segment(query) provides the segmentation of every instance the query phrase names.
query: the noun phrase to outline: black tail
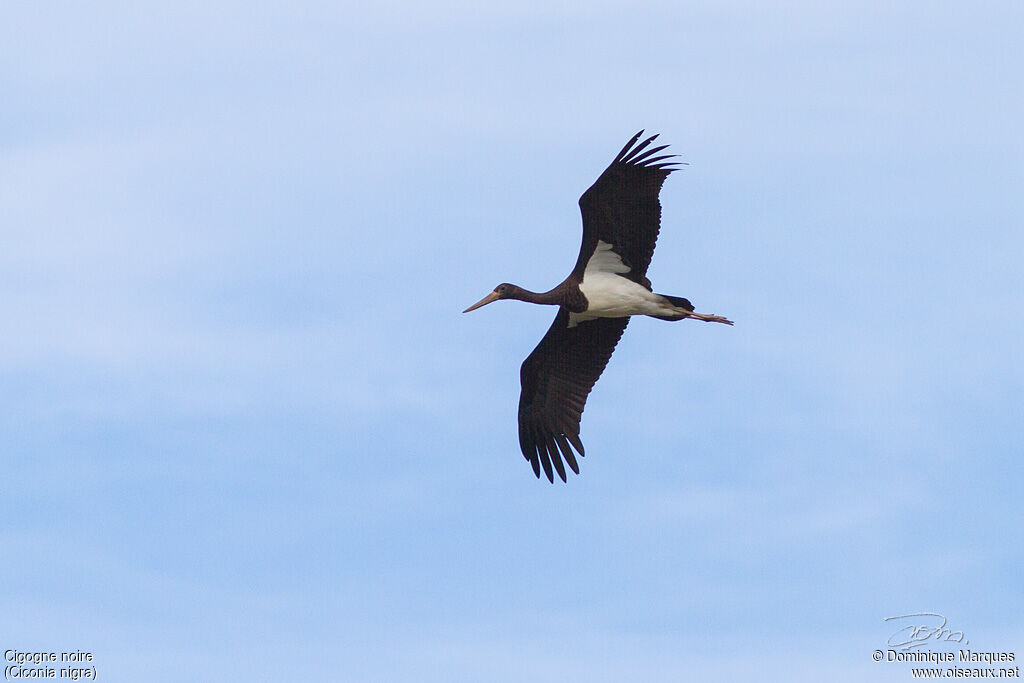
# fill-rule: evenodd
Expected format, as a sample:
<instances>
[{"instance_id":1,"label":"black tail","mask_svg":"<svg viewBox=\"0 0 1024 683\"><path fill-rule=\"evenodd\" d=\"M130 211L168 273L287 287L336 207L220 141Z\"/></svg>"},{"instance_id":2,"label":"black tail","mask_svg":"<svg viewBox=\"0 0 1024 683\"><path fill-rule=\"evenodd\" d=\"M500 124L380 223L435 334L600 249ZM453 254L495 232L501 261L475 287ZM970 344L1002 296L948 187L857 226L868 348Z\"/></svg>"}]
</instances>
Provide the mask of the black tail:
<instances>
[{"instance_id":1,"label":"black tail","mask_svg":"<svg viewBox=\"0 0 1024 683\"><path fill-rule=\"evenodd\" d=\"M661 294L657 296L661 296L669 301L674 306L685 309L689 311L693 311L694 307L689 300L684 298ZM677 321L682 319L686 316L650 316L661 320L672 321Z\"/></svg>"}]
</instances>

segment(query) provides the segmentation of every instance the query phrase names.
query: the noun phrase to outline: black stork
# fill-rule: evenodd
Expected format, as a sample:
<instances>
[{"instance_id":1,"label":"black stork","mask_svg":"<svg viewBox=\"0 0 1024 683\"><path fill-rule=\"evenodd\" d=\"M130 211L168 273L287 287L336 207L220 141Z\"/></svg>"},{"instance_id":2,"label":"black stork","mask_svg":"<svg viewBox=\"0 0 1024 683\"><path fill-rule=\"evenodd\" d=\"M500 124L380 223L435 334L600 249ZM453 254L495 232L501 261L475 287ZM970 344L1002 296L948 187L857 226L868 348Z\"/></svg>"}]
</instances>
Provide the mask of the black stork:
<instances>
[{"instance_id":1,"label":"black stork","mask_svg":"<svg viewBox=\"0 0 1024 683\"><path fill-rule=\"evenodd\" d=\"M521 392L518 414L520 447L539 479L541 468L553 484L553 469L566 482L565 461L576 475L580 472L573 448L584 457L584 448L579 435L581 417L588 394L601 375L632 315L644 315L672 322L688 318L733 325L726 317L697 313L688 299L654 293L646 276L659 232L661 208L658 196L664 181L680 162L665 161L679 155L654 155L667 148L667 144L647 149L658 136L652 136L637 144L643 130L630 139L599 178L579 199L583 223L582 245L574 269L562 283L545 293L535 293L505 282L463 312L469 312L502 298L560 307L551 328L521 366Z\"/></svg>"}]
</instances>

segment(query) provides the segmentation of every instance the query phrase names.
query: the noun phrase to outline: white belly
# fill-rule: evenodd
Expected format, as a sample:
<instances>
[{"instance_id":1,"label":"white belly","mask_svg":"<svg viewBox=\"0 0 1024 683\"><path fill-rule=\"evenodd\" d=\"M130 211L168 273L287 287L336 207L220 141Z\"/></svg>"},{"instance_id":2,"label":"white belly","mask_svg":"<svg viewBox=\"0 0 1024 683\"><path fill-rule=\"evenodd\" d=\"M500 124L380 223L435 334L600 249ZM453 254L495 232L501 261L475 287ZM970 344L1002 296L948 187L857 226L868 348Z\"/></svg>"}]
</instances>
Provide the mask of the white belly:
<instances>
[{"instance_id":1,"label":"white belly","mask_svg":"<svg viewBox=\"0 0 1024 683\"><path fill-rule=\"evenodd\" d=\"M667 300L651 292L644 287L620 275L629 272L630 268L626 266L610 244L599 241L594 253L588 261L580 287L588 302L588 309L580 314L570 313L569 320L569 327L573 327L580 322L603 317L625 317L633 315L664 315L674 310Z\"/></svg>"},{"instance_id":2,"label":"white belly","mask_svg":"<svg viewBox=\"0 0 1024 683\"><path fill-rule=\"evenodd\" d=\"M570 314L570 327L579 322L604 317L624 317L634 315L665 315L667 302L661 297L651 292L639 284L613 273L601 272L587 272L580 285L580 289L589 302L587 310L578 314Z\"/></svg>"}]
</instances>

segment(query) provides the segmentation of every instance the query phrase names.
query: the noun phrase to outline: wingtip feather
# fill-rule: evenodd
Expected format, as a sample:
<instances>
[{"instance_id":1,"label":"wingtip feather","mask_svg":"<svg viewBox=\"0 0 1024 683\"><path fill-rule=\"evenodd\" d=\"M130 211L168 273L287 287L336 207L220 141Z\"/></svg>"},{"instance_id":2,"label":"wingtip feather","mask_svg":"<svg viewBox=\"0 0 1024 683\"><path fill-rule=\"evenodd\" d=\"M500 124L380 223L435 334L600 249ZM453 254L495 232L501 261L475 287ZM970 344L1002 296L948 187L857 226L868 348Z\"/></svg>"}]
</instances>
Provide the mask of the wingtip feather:
<instances>
[{"instance_id":1,"label":"wingtip feather","mask_svg":"<svg viewBox=\"0 0 1024 683\"><path fill-rule=\"evenodd\" d=\"M643 161L652 155L667 148L668 144L654 147L641 154L638 156L633 156L629 161L630 164L638 165L645 165L651 161ZM667 156L673 156L672 154Z\"/></svg>"},{"instance_id":2,"label":"wingtip feather","mask_svg":"<svg viewBox=\"0 0 1024 683\"><path fill-rule=\"evenodd\" d=\"M555 434L558 446L564 459L574 473L578 475L580 472L579 467L574 455L571 447L566 438L562 432L557 432Z\"/></svg>"},{"instance_id":3,"label":"wingtip feather","mask_svg":"<svg viewBox=\"0 0 1024 683\"><path fill-rule=\"evenodd\" d=\"M537 439L536 441L537 445L537 449L540 456L540 460L545 474L551 483L553 483L553 472L550 458L543 440Z\"/></svg>"},{"instance_id":4,"label":"wingtip feather","mask_svg":"<svg viewBox=\"0 0 1024 683\"><path fill-rule=\"evenodd\" d=\"M642 129L632 137L620 151L613 161L614 164L621 161L623 157L632 146L640 137L643 134L644 130Z\"/></svg>"},{"instance_id":5,"label":"wingtip feather","mask_svg":"<svg viewBox=\"0 0 1024 683\"><path fill-rule=\"evenodd\" d=\"M539 458L535 457L531 459L530 458L530 462L535 475L539 479L540 477L540 467Z\"/></svg>"},{"instance_id":6,"label":"wingtip feather","mask_svg":"<svg viewBox=\"0 0 1024 683\"><path fill-rule=\"evenodd\" d=\"M565 435L566 437L575 448L581 457L585 457L584 447L580 438L577 434L570 432L566 432Z\"/></svg>"},{"instance_id":7,"label":"wingtip feather","mask_svg":"<svg viewBox=\"0 0 1024 683\"><path fill-rule=\"evenodd\" d=\"M658 133L649 137L632 149L632 151L621 160L621 163L632 164L636 163L637 155L655 140L658 136Z\"/></svg>"}]
</instances>

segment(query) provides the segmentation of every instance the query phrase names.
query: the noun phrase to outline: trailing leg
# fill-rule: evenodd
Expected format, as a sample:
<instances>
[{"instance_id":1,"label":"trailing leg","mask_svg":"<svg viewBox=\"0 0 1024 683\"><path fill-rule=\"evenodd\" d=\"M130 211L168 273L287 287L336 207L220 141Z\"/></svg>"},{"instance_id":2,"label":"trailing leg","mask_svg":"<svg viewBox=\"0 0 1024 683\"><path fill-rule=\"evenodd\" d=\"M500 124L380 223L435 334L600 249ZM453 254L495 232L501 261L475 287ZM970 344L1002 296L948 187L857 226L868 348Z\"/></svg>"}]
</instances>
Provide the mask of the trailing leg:
<instances>
[{"instance_id":1,"label":"trailing leg","mask_svg":"<svg viewBox=\"0 0 1024 683\"><path fill-rule=\"evenodd\" d=\"M688 318L692 318L708 322L717 322L729 325L734 324L724 317L712 314L703 314L694 312L694 306L685 298L659 294L659 296L666 300L666 315L655 315L649 316L663 320L670 321L676 321Z\"/></svg>"}]
</instances>

